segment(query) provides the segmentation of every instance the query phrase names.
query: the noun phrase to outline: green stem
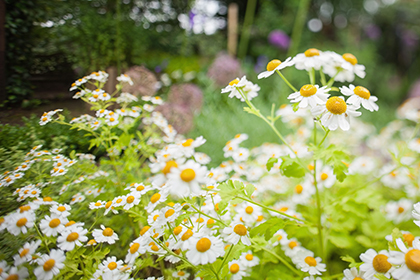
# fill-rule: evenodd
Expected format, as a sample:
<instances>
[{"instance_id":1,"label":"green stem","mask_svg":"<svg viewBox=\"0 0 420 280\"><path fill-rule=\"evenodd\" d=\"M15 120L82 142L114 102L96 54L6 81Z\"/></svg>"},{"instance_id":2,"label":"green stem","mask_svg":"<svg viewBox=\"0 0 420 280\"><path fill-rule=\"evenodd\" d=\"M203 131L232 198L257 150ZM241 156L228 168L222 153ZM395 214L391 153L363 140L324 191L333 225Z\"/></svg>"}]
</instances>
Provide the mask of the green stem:
<instances>
[{"instance_id":1,"label":"green stem","mask_svg":"<svg viewBox=\"0 0 420 280\"><path fill-rule=\"evenodd\" d=\"M41 241L45 244L46 250L47 248L48 253L50 253L50 251L48 247L48 244L44 237L39 230L36 224L34 224L34 226L38 234L41 239Z\"/></svg>"},{"instance_id":2,"label":"green stem","mask_svg":"<svg viewBox=\"0 0 420 280\"><path fill-rule=\"evenodd\" d=\"M284 76L279 70L276 70L276 71L278 74L285 82L294 92L295 92L299 91L292 85L291 84Z\"/></svg>"},{"instance_id":3,"label":"green stem","mask_svg":"<svg viewBox=\"0 0 420 280\"><path fill-rule=\"evenodd\" d=\"M226 227L229 225L226 225L223 221L213 217L209 215L204 213L205 212L202 212L191 204L190 206L200 214L205 216L209 218L217 221L222 224Z\"/></svg>"},{"instance_id":4,"label":"green stem","mask_svg":"<svg viewBox=\"0 0 420 280\"><path fill-rule=\"evenodd\" d=\"M247 52L250 34L250 29L254 18L256 5L257 1L255 0L248 0L247 3L246 12L243 27L240 41L239 45L238 56L239 58L243 58L246 56Z\"/></svg>"},{"instance_id":5,"label":"green stem","mask_svg":"<svg viewBox=\"0 0 420 280\"><path fill-rule=\"evenodd\" d=\"M318 143L319 148L323 143L324 141L327 137L330 131L331 130L327 130L323 138L319 144Z\"/></svg>"},{"instance_id":6,"label":"green stem","mask_svg":"<svg viewBox=\"0 0 420 280\"><path fill-rule=\"evenodd\" d=\"M315 159L314 161L314 170L313 174L314 184L316 191L317 215L317 221L318 235L320 251L320 254L325 262L326 262L326 258L324 254L323 232L321 220L322 211L321 207L321 203L318 186L317 185L317 177L316 179L317 173L317 163ZM316 147L316 124L314 121L314 144Z\"/></svg>"},{"instance_id":7,"label":"green stem","mask_svg":"<svg viewBox=\"0 0 420 280\"><path fill-rule=\"evenodd\" d=\"M313 86L315 83L315 72L314 68L310 68L312 69L308 72L310 80L310 82Z\"/></svg>"},{"instance_id":8,"label":"green stem","mask_svg":"<svg viewBox=\"0 0 420 280\"><path fill-rule=\"evenodd\" d=\"M300 0L300 1L293 28L291 39L291 44L287 56L290 56L296 53L299 47L301 39L303 28L306 21L307 11L308 13L310 2L312 1L308 0Z\"/></svg>"},{"instance_id":9,"label":"green stem","mask_svg":"<svg viewBox=\"0 0 420 280\"><path fill-rule=\"evenodd\" d=\"M217 280L221 280L220 279L218 275L214 269L213 265L211 264L209 264L209 267L210 269L216 277Z\"/></svg>"},{"instance_id":10,"label":"green stem","mask_svg":"<svg viewBox=\"0 0 420 280\"><path fill-rule=\"evenodd\" d=\"M239 196L235 196L235 198L238 198L251 203L265 209L269 211L274 212L281 215L286 217L303 223L308 225L308 222L298 218L294 217L283 212L278 211L274 209L268 207L262 204L256 202L250 199L243 197Z\"/></svg>"},{"instance_id":11,"label":"green stem","mask_svg":"<svg viewBox=\"0 0 420 280\"><path fill-rule=\"evenodd\" d=\"M233 243L230 247L228 252L224 258L222 263L217 273L218 275L220 272L223 268L223 267L231 252L233 247L234 247L234 245Z\"/></svg>"},{"instance_id":12,"label":"green stem","mask_svg":"<svg viewBox=\"0 0 420 280\"><path fill-rule=\"evenodd\" d=\"M319 72L320 74L320 79L322 86L325 86L326 84L326 78L324 72L322 70L322 66Z\"/></svg>"},{"instance_id":13,"label":"green stem","mask_svg":"<svg viewBox=\"0 0 420 280\"><path fill-rule=\"evenodd\" d=\"M272 255L276 258L288 268L297 275L300 276L301 276L301 273L295 268L285 260L281 257L275 253L270 250L267 249L263 247L259 247L263 250Z\"/></svg>"}]
</instances>

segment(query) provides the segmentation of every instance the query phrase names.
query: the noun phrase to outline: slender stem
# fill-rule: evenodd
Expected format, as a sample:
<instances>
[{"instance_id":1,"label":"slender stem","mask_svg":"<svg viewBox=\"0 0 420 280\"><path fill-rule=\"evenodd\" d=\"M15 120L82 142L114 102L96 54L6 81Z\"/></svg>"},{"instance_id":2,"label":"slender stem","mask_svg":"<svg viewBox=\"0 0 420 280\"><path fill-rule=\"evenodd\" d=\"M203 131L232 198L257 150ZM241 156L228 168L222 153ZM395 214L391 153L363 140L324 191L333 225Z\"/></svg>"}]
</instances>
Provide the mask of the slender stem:
<instances>
[{"instance_id":1,"label":"slender stem","mask_svg":"<svg viewBox=\"0 0 420 280\"><path fill-rule=\"evenodd\" d=\"M276 258L288 268L297 275L300 276L301 276L301 273L289 263L281 257L275 253L270 250L267 249L263 247L261 247L261 249L267 252L272 255Z\"/></svg>"},{"instance_id":2,"label":"slender stem","mask_svg":"<svg viewBox=\"0 0 420 280\"><path fill-rule=\"evenodd\" d=\"M259 206L269 211L274 212L281 215L289 218L303 223L308 225L308 222L298 218L294 217L283 212L278 211L274 209L268 207L262 204L256 202L250 199L244 197L238 196L235 197L251 203L255 205Z\"/></svg>"},{"instance_id":3,"label":"slender stem","mask_svg":"<svg viewBox=\"0 0 420 280\"><path fill-rule=\"evenodd\" d=\"M220 279L218 275L214 269L214 268L212 264L209 264L209 267L212 272L213 272L216 277L217 280L221 280Z\"/></svg>"},{"instance_id":4,"label":"slender stem","mask_svg":"<svg viewBox=\"0 0 420 280\"><path fill-rule=\"evenodd\" d=\"M320 74L320 79L322 86L325 86L326 84L326 78L324 72L322 70L322 66L319 72Z\"/></svg>"},{"instance_id":5,"label":"slender stem","mask_svg":"<svg viewBox=\"0 0 420 280\"><path fill-rule=\"evenodd\" d=\"M326 85L328 86L326 87L331 87L333 84L335 80L334 80L337 75L341 72L341 69L337 70L337 73L332 77L330 79Z\"/></svg>"},{"instance_id":6,"label":"slender stem","mask_svg":"<svg viewBox=\"0 0 420 280\"><path fill-rule=\"evenodd\" d=\"M217 272L218 275L220 272L223 268L223 267L231 252L233 247L234 247L234 245L233 243L230 247L228 252L224 258L222 263L218 271Z\"/></svg>"},{"instance_id":7,"label":"slender stem","mask_svg":"<svg viewBox=\"0 0 420 280\"><path fill-rule=\"evenodd\" d=\"M50 252L50 250L49 250L47 242L44 237L39 230L36 224L34 222L34 226L43 243L44 243L46 248L48 252L49 254Z\"/></svg>"},{"instance_id":8,"label":"slender stem","mask_svg":"<svg viewBox=\"0 0 420 280\"><path fill-rule=\"evenodd\" d=\"M310 82L313 86L315 83L315 72L314 68L310 68L312 69L308 72L310 80Z\"/></svg>"},{"instance_id":9,"label":"slender stem","mask_svg":"<svg viewBox=\"0 0 420 280\"><path fill-rule=\"evenodd\" d=\"M321 207L321 203L318 186L317 185L317 163L315 159L314 161L314 170L313 174L314 184L316 191L317 214L317 221L318 235L320 251L320 254L325 262L326 262L326 258L324 254L324 249L323 232L321 220L322 211ZM316 147L316 124L314 121L314 144Z\"/></svg>"},{"instance_id":10,"label":"slender stem","mask_svg":"<svg viewBox=\"0 0 420 280\"><path fill-rule=\"evenodd\" d=\"M276 71L278 74L285 82L294 92L295 92L299 91L292 85L291 84L284 76L279 70L276 70Z\"/></svg>"},{"instance_id":11,"label":"slender stem","mask_svg":"<svg viewBox=\"0 0 420 280\"><path fill-rule=\"evenodd\" d=\"M327 137L330 131L331 130L327 130L323 138L319 144L318 143L319 148L323 143L324 141Z\"/></svg>"}]
</instances>

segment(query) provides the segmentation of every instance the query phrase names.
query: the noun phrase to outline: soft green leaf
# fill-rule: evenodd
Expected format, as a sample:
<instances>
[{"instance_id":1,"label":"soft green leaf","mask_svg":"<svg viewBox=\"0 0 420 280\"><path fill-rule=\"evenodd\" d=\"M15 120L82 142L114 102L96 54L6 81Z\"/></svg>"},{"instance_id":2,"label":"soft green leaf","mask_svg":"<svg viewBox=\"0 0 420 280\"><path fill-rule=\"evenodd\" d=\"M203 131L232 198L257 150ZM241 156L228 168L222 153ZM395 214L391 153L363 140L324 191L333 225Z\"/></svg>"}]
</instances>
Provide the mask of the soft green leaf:
<instances>
[{"instance_id":1,"label":"soft green leaf","mask_svg":"<svg viewBox=\"0 0 420 280\"><path fill-rule=\"evenodd\" d=\"M278 158L269 158L266 164L267 170L270 171L274 165L274 164L278 162Z\"/></svg>"},{"instance_id":2,"label":"soft green leaf","mask_svg":"<svg viewBox=\"0 0 420 280\"><path fill-rule=\"evenodd\" d=\"M351 237L345 234L337 233L331 233L328 238L332 244L339 248L351 248L352 246L352 241Z\"/></svg>"},{"instance_id":3,"label":"soft green leaf","mask_svg":"<svg viewBox=\"0 0 420 280\"><path fill-rule=\"evenodd\" d=\"M285 226L285 222L282 218L274 217L254 228L250 231L250 235L251 237L260 236L264 235L265 240L269 240L274 234L276 232L280 229L281 229Z\"/></svg>"},{"instance_id":4,"label":"soft green leaf","mask_svg":"<svg viewBox=\"0 0 420 280\"><path fill-rule=\"evenodd\" d=\"M284 176L291 177L300 178L304 176L305 174L305 169L298 163L296 158L290 158L290 156L283 156L282 158L281 156L282 162L280 168L281 172Z\"/></svg>"}]
</instances>

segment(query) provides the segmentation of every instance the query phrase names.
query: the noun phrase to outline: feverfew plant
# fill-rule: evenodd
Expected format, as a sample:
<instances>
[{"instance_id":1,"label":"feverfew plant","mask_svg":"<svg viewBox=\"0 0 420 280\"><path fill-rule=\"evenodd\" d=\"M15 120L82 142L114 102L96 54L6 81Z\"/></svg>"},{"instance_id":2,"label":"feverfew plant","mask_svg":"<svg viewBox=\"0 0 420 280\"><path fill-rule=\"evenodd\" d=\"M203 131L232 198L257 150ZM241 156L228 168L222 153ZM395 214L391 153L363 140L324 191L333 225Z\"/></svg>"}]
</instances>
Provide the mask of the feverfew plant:
<instances>
[{"instance_id":1,"label":"feverfew plant","mask_svg":"<svg viewBox=\"0 0 420 280\"><path fill-rule=\"evenodd\" d=\"M69 155L60 154L60 150L48 151L39 146L32 148L22 163L0 176L0 185L14 194L19 206L0 219L0 230L5 238L21 240L21 248L5 256L0 265L1 279L252 279L420 279L420 242L418 238L420 219L419 190L418 120L413 112L407 113L407 120L396 120L376 135L372 126L357 119L362 113L373 113L378 110L377 100L368 89L354 81L356 75L362 79L366 73L354 55L311 49L283 61L273 59L257 78L272 78L275 73L290 87L289 104L273 105L270 115L266 116L252 102L261 88L243 76L232 81L221 91L246 103L245 111L263 120L279 139L279 143L267 143L252 149L243 148L242 143L254 135L238 134L222 148L226 160L216 167L208 167L211 157L195 150L207 142L204 138L187 139L177 133L154 108L164 101L158 97L147 96L139 98L121 90L123 83L131 83L129 76L121 75L115 93L104 92L104 86L109 74L99 71L78 80L70 87L76 91L74 97L88 103L95 112L91 115L84 115L67 122L58 110L47 112L40 118L40 125L55 122L86 132L92 147L103 147L108 154L97 161L92 155L73 152ZM308 72L309 81L295 88L281 72L285 67L293 67ZM279 123L293 132L284 136L278 128ZM339 88L334 86L335 81L353 83ZM321 79L316 84L316 73Z\"/></svg>"}]
</instances>

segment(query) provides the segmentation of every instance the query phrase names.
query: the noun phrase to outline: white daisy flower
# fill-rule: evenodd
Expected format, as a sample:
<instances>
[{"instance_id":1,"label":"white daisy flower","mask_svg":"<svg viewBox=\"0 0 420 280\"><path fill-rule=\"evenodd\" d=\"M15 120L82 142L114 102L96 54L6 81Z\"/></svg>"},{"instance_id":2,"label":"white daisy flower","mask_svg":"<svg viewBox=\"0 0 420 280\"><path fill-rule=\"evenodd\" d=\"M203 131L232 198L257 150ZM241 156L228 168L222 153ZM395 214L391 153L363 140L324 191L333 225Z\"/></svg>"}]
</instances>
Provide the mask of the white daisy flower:
<instances>
[{"instance_id":1,"label":"white daisy flower","mask_svg":"<svg viewBox=\"0 0 420 280\"><path fill-rule=\"evenodd\" d=\"M392 277L396 279L403 280L420 280L420 261L419 263L420 255L420 242L418 238L413 241L413 247L408 249L400 238L396 240L396 244L400 251L390 251L391 256L388 260L388 262L399 267L391 273Z\"/></svg>"},{"instance_id":2,"label":"white daisy flower","mask_svg":"<svg viewBox=\"0 0 420 280\"><path fill-rule=\"evenodd\" d=\"M199 163L203 165L205 165L209 163L210 163L211 159L207 154L200 152L194 152L194 156L193 154L195 160Z\"/></svg>"},{"instance_id":3,"label":"white daisy flower","mask_svg":"<svg viewBox=\"0 0 420 280\"><path fill-rule=\"evenodd\" d=\"M97 90L92 91L92 96L91 96L87 99L91 102L95 102L99 101L102 94L105 93L104 90L100 89L95 89Z\"/></svg>"},{"instance_id":4,"label":"white daisy flower","mask_svg":"<svg viewBox=\"0 0 420 280\"><path fill-rule=\"evenodd\" d=\"M237 213L237 215L242 222L248 225L255 223L262 214L262 210L261 207L255 205L247 202L246 203L242 203L235 208L235 210Z\"/></svg>"},{"instance_id":5,"label":"white daisy flower","mask_svg":"<svg viewBox=\"0 0 420 280\"><path fill-rule=\"evenodd\" d=\"M141 193L136 191L130 193L125 196L125 204L123 208L123 209L128 210L133 207L139 204L140 203Z\"/></svg>"},{"instance_id":6,"label":"white daisy flower","mask_svg":"<svg viewBox=\"0 0 420 280\"><path fill-rule=\"evenodd\" d=\"M187 259L194 265L198 265L200 264L204 265L208 263L212 263L216 261L217 258L225 254L224 246L222 241L219 237L213 236L204 236L200 237L192 236L189 241L189 249L186 254Z\"/></svg>"},{"instance_id":7,"label":"white daisy flower","mask_svg":"<svg viewBox=\"0 0 420 280\"><path fill-rule=\"evenodd\" d=\"M325 104L330 94L326 94L331 90L325 86L320 88L316 85L307 84L307 85L302 86L300 90L289 95L287 98L291 99L290 103L295 103L299 102L299 108L307 108L308 104L313 109L316 105L320 105Z\"/></svg>"},{"instance_id":8,"label":"white daisy flower","mask_svg":"<svg viewBox=\"0 0 420 280\"><path fill-rule=\"evenodd\" d=\"M328 99L325 105L319 105L311 109L311 113L315 116L321 115L321 124L331 130L336 130L339 126L342 130L346 131L350 129L350 116L355 117L359 116L362 114L356 111L359 107L352 105L347 105L342 97L333 96Z\"/></svg>"},{"instance_id":9,"label":"white daisy flower","mask_svg":"<svg viewBox=\"0 0 420 280\"><path fill-rule=\"evenodd\" d=\"M282 229L280 229L272 236L275 237L275 243L274 241L273 246L275 246L280 245L285 246L289 243L289 239L287 238L288 234Z\"/></svg>"},{"instance_id":10,"label":"white daisy flower","mask_svg":"<svg viewBox=\"0 0 420 280\"><path fill-rule=\"evenodd\" d=\"M407 199L403 198L398 201L389 201L386 205L385 207L385 211L387 219L393 221L398 224L399 223L409 220L413 204L412 200Z\"/></svg>"},{"instance_id":11,"label":"white daisy flower","mask_svg":"<svg viewBox=\"0 0 420 280\"><path fill-rule=\"evenodd\" d=\"M92 235L96 242L101 243L105 243L105 242L109 244L114 244L116 240L119 240L118 236L111 228L107 227L106 229L104 225L101 225L102 230L96 229L93 230Z\"/></svg>"},{"instance_id":12,"label":"white daisy flower","mask_svg":"<svg viewBox=\"0 0 420 280\"><path fill-rule=\"evenodd\" d=\"M349 168L349 174L359 174L364 175L368 174L376 169L377 165L375 159L375 158L368 156L361 156L356 158L350 163Z\"/></svg>"},{"instance_id":13,"label":"white daisy flower","mask_svg":"<svg viewBox=\"0 0 420 280\"><path fill-rule=\"evenodd\" d=\"M246 76L243 76L239 81L239 78L238 78L230 82L229 85L222 89L221 93L226 93L230 92L229 97L230 98L231 98L235 97L239 99L243 102L245 102L245 100L242 95L243 93L247 99L250 100L255 97L258 96L258 92L261 88L259 86L254 84L246 79Z\"/></svg>"},{"instance_id":14,"label":"white daisy flower","mask_svg":"<svg viewBox=\"0 0 420 280\"><path fill-rule=\"evenodd\" d=\"M110 276L117 276L121 274L121 270L123 267L123 261L121 260L117 260L115 256L110 256L112 257L109 257L100 264L99 264L97 272L98 270L102 274L111 272L112 275Z\"/></svg>"},{"instance_id":15,"label":"white daisy flower","mask_svg":"<svg viewBox=\"0 0 420 280\"><path fill-rule=\"evenodd\" d=\"M20 234L20 233L25 234L28 232L28 229L33 227L36 217L33 211L27 211L23 213L15 213L10 215L8 220L6 221L7 229L10 233L16 236Z\"/></svg>"},{"instance_id":16,"label":"white daisy flower","mask_svg":"<svg viewBox=\"0 0 420 280\"><path fill-rule=\"evenodd\" d=\"M108 93L104 92L103 93L99 95L98 99L104 101L110 100L111 98L111 97Z\"/></svg>"},{"instance_id":17,"label":"white daisy flower","mask_svg":"<svg viewBox=\"0 0 420 280\"><path fill-rule=\"evenodd\" d=\"M143 107L144 110L148 112L152 112L155 108L155 107L149 104L144 104Z\"/></svg>"},{"instance_id":18,"label":"white daisy flower","mask_svg":"<svg viewBox=\"0 0 420 280\"><path fill-rule=\"evenodd\" d=\"M266 78L272 75L274 72L279 71L287 67L293 66L294 65L294 61L290 58L292 57L288 57L284 62L279 61L281 60L276 59L272 60L268 63L266 69L268 70L258 74L258 79L265 78Z\"/></svg>"},{"instance_id":19,"label":"white daisy flower","mask_svg":"<svg viewBox=\"0 0 420 280\"><path fill-rule=\"evenodd\" d=\"M326 62L329 57L324 55L323 52L319 51L319 50L314 48L310 48L303 53L300 53L296 55L293 59L296 69L310 71L312 68L316 70L320 70L320 69Z\"/></svg>"},{"instance_id":20,"label":"white daisy flower","mask_svg":"<svg viewBox=\"0 0 420 280\"><path fill-rule=\"evenodd\" d=\"M235 280L239 280L245 277L249 275L245 272L248 267L238 260L233 260L228 263L229 271L232 275L230 279Z\"/></svg>"},{"instance_id":21,"label":"white daisy flower","mask_svg":"<svg viewBox=\"0 0 420 280\"><path fill-rule=\"evenodd\" d=\"M379 99L375 96L371 96L370 91L364 87L360 86L355 87L354 85L350 84L349 87L344 86L340 87L340 91L343 95L350 96L347 100L347 104L352 104L358 107L361 105L366 109L373 112L374 111L378 111L379 107L375 102Z\"/></svg>"},{"instance_id":22,"label":"white daisy flower","mask_svg":"<svg viewBox=\"0 0 420 280\"><path fill-rule=\"evenodd\" d=\"M355 280L353 279L362 280L367 280L364 276L364 272L360 271L360 273L357 268L353 267L350 269L345 269L343 272L344 276L343 280Z\"/></svg>"},{"instance_id":23,"label":"white daisy flower","mask_svg":"<svg viewBox=\"0 0 420 280\"><path fill-rule=\"evenodd\" d=\"M59 233L63 231L65 227L64 224L68 223L68 219L64 217L60 216L53 215L51 216L45 216L40 222L40 228L43 233L47 236L57 236L58 234Z\"/></svg>"},{"instance_id":24,"label":"white daisy flower","mask_svg":"<svg viewBox=\"0 0 420 280\"><path fill-rule=\"evenodd\" d=\"M311 275L321 275L323 274L321 273L326 271L326 264L321 263L322 259L319 257L314 258L314 253L311 251L303 248L296 252L296 253L293 258L293 261L301 271L306 272L307 272Z\"/></svg>"},{"instance_id":25,"label":"white daisy flower","mask_svg":"<svg viewBox=\"0 0 420 280\"><path fill-rule=\"evenodd\" d=\"M126 263L130 264L134 263L136 259L140 254L144 254L146 252L147 248L147 239L141 236L131 242L125 260Z\"/></svg>"},{"instance_id":26,"label":"white daisy flower","mask_svg":"<svg viewBox=\"0 0 420 280\"><path fill-rule=\"evenodd\" d=\"M145 208L148 213L150 213L154 210L157 205L161 203L166 201L168 194L166 191L163 191L153 194L148 205Z\"/></svg>"},{"instance_id":27,"label":"white daisy flower","mask_svg":"<svg viewBox=\"0 0 420 280\"><path fill-rule=\"evenodd\" d=\"M36 240L38 241L33 241L29 243L25 243L21 249L19 249L18 254L13 256L15 266L18 266L26 262L30 262L28 261L32 260L32 256L41 243L41 240Z\"/></svg>"},{"instance_id":28,"label":"white daisy flower","mask_svg":"<svg viewBox=\"0 0 420 280\"><path fill-rule=\"evenodd\" d=\"M38 280L39 279L49 280L51 279L60 272L60 269L64 268L64 262L66 258L65 254L64 252L60 250L52 249L49 254L45 254L41 256L42 257L37 260L39 267L38 267L34 269L34 273Z\"/></svg>"},{"instance_id":29,"label":"white daisy flower","mask_svg":"<svg viewBox=\"0 0 420 280\"><path fill-rule=\"evenodd\" d=\"M186 280L189 279L190 273L189 273L185 271L181 270L179 271L175 271L172 273L172 277L176 279Z\"/></svg>"},{"instance_id":30,"label":"white daisy flower","mask_svg":"<svg viewBox=\"0 0 420 280\"><path fill-rule=\"evenodd\" d=\"M378 253L373 249L368 249L366 252L361 254L360 258L364 263L360 267L360 271L365 272L364 276L368 279L375 279L374 275L378 273L383 274L385 277L390 278L391 274L395 269L388 261L388 259L390 256L389 251L383 250Z\"/></svg>"},{"instance_id":31,"label":"white daisy flower","mask_svg":"<svg viewBox=\"0 0 420 280\"><path fill-rule=\"evenodd\" d=\"M227 242L232 244L236 244L240 241L245 245L251 246L251 243L248 236L248 230L243 224L239 223L234 223L228 227L224 228L223 233L227 236L223 239Z\"/></svg>"},{"instance_id":32,"label":"white daisy flower","mask_svg":"<svg viewBox=\"0 0 420 280\"><path fill-rule=\"evenodd\" d=\"M89 230L82 228L84 227L69 227L71 228L66 228L57 239L57 246L64 251L70 251L74 249L76 245L78 246L82 246L82 242L86 242L88 239L88 237L85 237Z\"/></svg>"},{"instance_id":33,"label":"white daisy flower","mask_svg":"<svg viewBox=\"0 0 420 280\"><path fill-rule=\"evenodd\" d=\"M64 204L59 204L55 205L52 205L50 208L50 212L55 214L61 217L65 218L69 216L70 214L70 212L69 212L71 209L70 205Z\"/></svg>"},{"instance_id":34,"label":"white daisy flower","mask_svg":"<svg viewBox=\"0 0 420 280\"><path fill-rule=\"evenodd\" d=\"M198 195L201 190L201 184L205 184L205 177L207 172L207 168L192 160L190 160L176 168L171 168L169 173L167 174L169 189L168 189L170 193L179 197L183 197L188 196L192 193L194 195Z\"/></svg>"},{"instance_id":35,"label":"white daisy flower","mask_svg":"<svg viewBox=\"0 0 420 280\"><path fill-rule=\"evenodd\" d=\"M135 102L138 101L138 98L135 96L129 93L124 92L122 93L121 93L119 97L116 98L116 101L118 104L125 103Z\"/></svg>"},{"instance_id":36,"label":"white daisy flower","mask_svg":"<svg viewBox=\"0 0 420 280\"><path fill-rule=\"evenodd\" d=\"M9 280L10 279L14 280L14 279L18 280L22 279L26 279L29 277L29 273L27 268L25 267L21 267L19 268L15 267L11 267L10 270L6 271L7 270L2 271L1 275L1 279Z\"/></svg>"},{"instance_id":37,"label":"white daisy flower","mask_svg":"<svg viewBox=\"0 0 420 280\"><path fill-rule=\"evenodd\" d=\"M358 60L357 59L353 54L349 53L346 53L342 55L342 57L345 61L345 62L342 66L342 70L336 75L335 80L341 82L351 82L355 79L355 75L363 79L366 75L365 70L365 66L360 64L358 64Z\"/></svg>"},{"instance_id":38,"label":"white daisy flower","mask_svg":"<svg viewBox=\"0 0 420 280\"><path fill-rule=\"evenodd\" d=\"M181 143L179 143L179 147L184 155L184 156L189 157L191 157L194 153L195 152L194 149L204 144L206 141L203 136L200 136L195 139L195 140L190 138L188 139L187 139Z\"/></svg>"},{"instance_id":39,"label":"white daisy flower","mask_svg":"<svg viewBox=\"0 0 420 280\"><path fill-rule=\"evenodd\" d=\"M241 263L247 267L251 267L255 266L259 264L260 260L258 257L253 254L251 250L246 251L248 252L243 252L240 257L239 260Z\"/></svg>"},{"instance_id":40,"label":"white daisy flower","mask_svg":"<svg viewBox=\"0 0 420 280\"><path fill-rule=\"evenodd\" d=\"M249 154L250 154L248 149L247 148L239 147L239 148L233 151L231 156L235 162L243 162L248 160Z\"/></svg>"},{"instance_id":41,"label":"white daisy flower","mask_svg":"<svg viewBox=\"0 0 420 280\"><path fill-rule=\"evenodd\" d=\"M128 83L129 85L133 85L133 82L130 77L126 74L122 74L116 78L116 79L120 82Z\"/></svg>"}]
</instances>

